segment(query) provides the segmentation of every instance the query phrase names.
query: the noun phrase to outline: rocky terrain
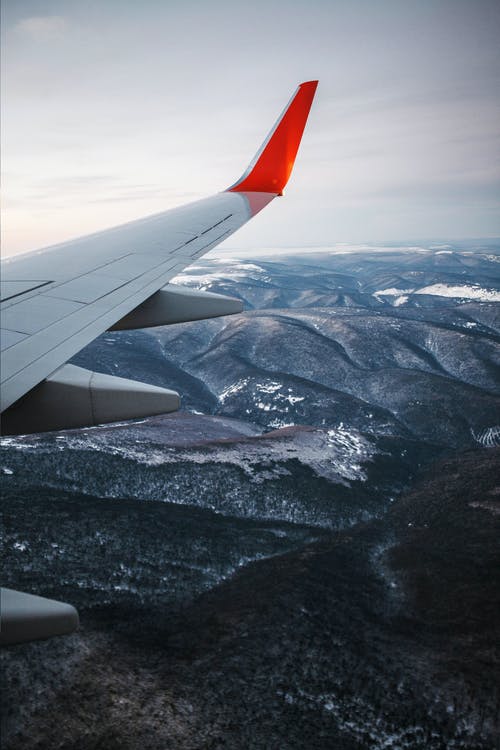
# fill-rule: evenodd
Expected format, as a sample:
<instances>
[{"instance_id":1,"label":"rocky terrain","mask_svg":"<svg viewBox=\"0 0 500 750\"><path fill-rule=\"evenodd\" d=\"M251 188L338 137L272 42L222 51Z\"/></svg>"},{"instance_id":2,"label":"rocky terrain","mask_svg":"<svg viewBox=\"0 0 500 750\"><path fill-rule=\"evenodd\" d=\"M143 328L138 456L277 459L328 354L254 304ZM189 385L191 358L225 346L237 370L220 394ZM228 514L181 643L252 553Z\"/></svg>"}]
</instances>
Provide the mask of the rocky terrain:
<instances>
[{"instance_id":1,"label":"rocky terrain","mask_svg":"<svg viewBox=\"0 0 500 750\"><path fill-rule=\"evenodd\" d=\"M82 623L77 635L3 650L2 748L17 748L186 748L348 748L460 748L487 750L500 746L498 669L500 456L499 299L498 249L491 245L353 249L248 261L207 259L185 273L179 282L240 296L248 309L240 316L147 331L106 334L76 357L77 363L178 389L183 394L183 413L94 429L3 439L1 464L5 584L75 603Z\"/></svg>"}]
</instances>

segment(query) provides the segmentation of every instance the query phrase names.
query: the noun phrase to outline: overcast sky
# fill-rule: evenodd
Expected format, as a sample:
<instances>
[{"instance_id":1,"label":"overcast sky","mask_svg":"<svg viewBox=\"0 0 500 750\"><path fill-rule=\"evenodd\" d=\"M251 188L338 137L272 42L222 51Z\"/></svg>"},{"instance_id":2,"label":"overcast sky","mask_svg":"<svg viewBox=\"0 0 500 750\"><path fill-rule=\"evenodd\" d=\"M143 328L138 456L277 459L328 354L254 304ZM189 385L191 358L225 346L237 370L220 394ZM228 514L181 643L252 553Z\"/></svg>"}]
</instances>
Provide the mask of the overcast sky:
<instances>
[{"instance_id":1,"label":"overcast sky","mask_svg":"<svg viewBox=\"0 0 500 750\"><path fill-rule=\"evenodd\" d=\"M320 83L294 172L284 195L225 244L237 248L347 242L500 236L500 3L496 0L264 0L178 0L2 0L3 96L3 253L8 254L41 246L178 205L225 188L239 177L299 82L318 78Z\"/></svg>"}]
</instances>

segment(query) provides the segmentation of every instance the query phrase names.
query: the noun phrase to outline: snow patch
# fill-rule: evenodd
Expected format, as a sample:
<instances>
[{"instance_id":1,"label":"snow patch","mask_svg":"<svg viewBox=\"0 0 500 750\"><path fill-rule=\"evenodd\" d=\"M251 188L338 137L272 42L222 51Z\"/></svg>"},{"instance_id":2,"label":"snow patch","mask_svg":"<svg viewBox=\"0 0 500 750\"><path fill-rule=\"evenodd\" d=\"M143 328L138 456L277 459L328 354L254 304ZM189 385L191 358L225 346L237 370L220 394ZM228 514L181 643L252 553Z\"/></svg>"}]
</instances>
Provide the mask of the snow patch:
<instances>
[{"instance_id":1,"label":"snow patch","mask_svg":"<svg viewBox=\"0 0 500 750\"><path fill-rule=\"evenodd\" d=\"M249 279L256 275L260 277L267 272L255 263L234 261L230 264L229 260L218 259L216 262L222 262L227 263L227 267L211 271L204 265L191 266L184 272L179 273L175 278L173 278L171 283L193 287L197 289L202 289L210 286L215 283L220 282L225 280L236 281ZM196 273L196 271L201 271L205 273Z\"/></svg>"},{"instance_id":2,"label":"snow patch","mask_svg":"<svg viewBox=\"0 0 500 750\"><path fill-rule=\"evenodd\" d=\"M267 383L256 383L256 388L260 391L264 393L269 393L273 394L281 389L283 384L272 381Z\"/></svg>"},{"instance_id":3,"label":"snow patch","mask_svg":"<svg viewBox=\"0 0 500 750\"><path fill-rule=\"evenodd\" d=\"M407 302L409 297L407 295L403 295L398 297L394 300L393 307L398 307L403 304Z\"/></svg>"},{"instance_id":4,"label":"snow patch","mask_svg":"<svg viewBox=\"0 0 500 750\"><path fill-rule=\"evenodd\" d=\"M386 288L388 289L380 290L374 292L372 296L378 297L381 296L398 296L404 294L409 294L413 292L413 289Z\"/></svg>"},{"instance_id":5,"label":"snow patch","mask_svg":"<svg viewBox=\"0 0 500 750\"><path fill-rule=\"evenodd\" d=\"M473 299L490 302L500 302L500 292L496 290L485 289L477 285L449 285L442 283L437 283L417 289L408 289L390 288L376 291L371 295L377 299L385 297L397 297L393 306L398 306L408 301L408 295L425 295L438 296L450 298L469 299Z\"/></svg>"},{"instance_id":6,"label":"snow patch","mask_svg":"<svg viewBox=\"0 0 500 750\"><path fill-rule=\"evenodd\" d=\"M224 464L239 467L252 482L259 484L267 480L290 475L287 464L290 460L296 460L308 467L317 475L349 487L351 481L367 481L367 473L365 465L373 460L378 451L372 441L354 429L348 429L341 424L337 428L326 430L308 428L281 435L263 436L255 440L223 444L210 444L203 448L184 448L140 441L122 442L123 436L107 431L80 431L58 436L64 438L57 443L62 450L89 451L110 455L145 466L157 467L181 463L205 465L210 464ZM29 447L38 451L53 453L54 443L37 440ZM291 420L277 418L270 427L293 427ZM58 486L56 478L51 486Z\"/></svg>"},{"instance_id":7,"label":"snow patch","mask_svg":"<svg viewBox=\"0 0 500 750\"><path fill-rule=\"evenodd\" d=\"M250 378L244 378L232 384L225 389L219 394L218 399L222 405L227 399L227 398L243 390L247 387Z\"/></svg>"},{"instance_id":8,"label":"snow patch","mask_svg":"<svg viewBox=\"0 0 500 750\"><path fill-rule=\"evenodd\" d=\"M482 301L495 302L500 302L500 291L485 289L477 285L458 285L454 286L445 284L438 283L425 287L421 288L414 292L416 295L426 295L465 299L474 299Z\"/></svg>"},{"instance_id":9,"label":"snow patch","mask_svg":"<svg viewBox=\"0 0 500 750\"><path fill-rule=\"evenodd\" d=\"M481 445L485 447L496 447L500 446L500 425L496 425L484 429L476 433L471 427L471 433L475 441Z\"/></svg>"}]
</instances>

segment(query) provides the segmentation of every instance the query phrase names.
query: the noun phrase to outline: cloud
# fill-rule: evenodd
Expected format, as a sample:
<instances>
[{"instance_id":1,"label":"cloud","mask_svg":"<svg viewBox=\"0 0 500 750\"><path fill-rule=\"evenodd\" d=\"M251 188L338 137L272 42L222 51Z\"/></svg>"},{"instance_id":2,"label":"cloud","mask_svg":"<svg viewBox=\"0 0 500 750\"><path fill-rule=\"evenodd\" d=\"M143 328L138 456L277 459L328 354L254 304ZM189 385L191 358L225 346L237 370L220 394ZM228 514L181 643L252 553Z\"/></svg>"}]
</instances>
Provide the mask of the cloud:
<instances>
[{"instance_id":1,"label":"cloud","mask_svg":"<svg viewBox=\"0 0 500 750\"><path fill-rule=\"evenodd\" d=\"M37 39L52 39L63 36L67 28L67 21L61 16L34 16L25 18L18 22L15 28L16 31L30 36Z\"/></svg>"}]
</instances>

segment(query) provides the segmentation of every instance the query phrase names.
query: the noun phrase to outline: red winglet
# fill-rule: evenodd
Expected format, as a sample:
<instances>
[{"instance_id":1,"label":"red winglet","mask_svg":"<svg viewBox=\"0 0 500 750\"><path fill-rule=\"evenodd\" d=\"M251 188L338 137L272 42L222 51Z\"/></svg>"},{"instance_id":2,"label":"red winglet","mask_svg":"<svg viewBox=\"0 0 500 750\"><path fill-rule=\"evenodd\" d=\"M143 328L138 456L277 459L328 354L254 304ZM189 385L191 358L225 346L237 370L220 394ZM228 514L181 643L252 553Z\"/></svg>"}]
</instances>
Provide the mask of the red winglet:
<instances>
[{"instance_id":1,"label":"red winglet","mask_svg":"<svg viewBox=\"0 0 500 750\"><path fill-rule=\"evenodd\" d=\"M310 81L300 84L289 103L264 142L246 171L238 181L227 190L236 192L264 192L281 195L291 173L318 82Z\"/></svg>"}]
</instances>

